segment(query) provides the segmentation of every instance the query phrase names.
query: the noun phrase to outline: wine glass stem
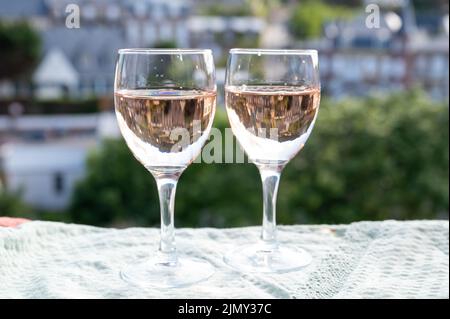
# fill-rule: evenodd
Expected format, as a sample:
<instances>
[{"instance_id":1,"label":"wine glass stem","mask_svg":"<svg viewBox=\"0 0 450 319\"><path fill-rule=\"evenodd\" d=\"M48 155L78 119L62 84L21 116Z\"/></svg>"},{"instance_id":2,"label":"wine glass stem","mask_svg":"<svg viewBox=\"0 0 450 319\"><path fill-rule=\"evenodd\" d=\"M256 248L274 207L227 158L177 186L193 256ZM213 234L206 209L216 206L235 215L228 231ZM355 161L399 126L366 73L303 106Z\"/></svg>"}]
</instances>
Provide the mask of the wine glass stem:
<instances>
[{"instance_id":1,"label":"wine glass stem","mask_svg":"<svg viewBox=\"0 0 450 319\"><path fill-rule=\"evenodd\" d=\"M262 181L263 187L263 219L262 232L261 237L263 242L267 249L272 250L276 250L278 247L277 237L276 220L276 206L277 194L280 177L280 171L264 168L260 168L260 173Z\"/></svg>"},{"instance_id":2,"label":"wine glass stem","mask_svg":"<svg viewBox=\"0 0 450 319\"><path fill-rule=\"evenodd\" d=\"M175 265L177 262L177 257L175 240L174 217L174 208L176 188L178 180L177 178L158 177L156 180L159 194L161 217L160 247L159 250L161 254L161 263L169 265Z\"/></svg>"}]
</instances>

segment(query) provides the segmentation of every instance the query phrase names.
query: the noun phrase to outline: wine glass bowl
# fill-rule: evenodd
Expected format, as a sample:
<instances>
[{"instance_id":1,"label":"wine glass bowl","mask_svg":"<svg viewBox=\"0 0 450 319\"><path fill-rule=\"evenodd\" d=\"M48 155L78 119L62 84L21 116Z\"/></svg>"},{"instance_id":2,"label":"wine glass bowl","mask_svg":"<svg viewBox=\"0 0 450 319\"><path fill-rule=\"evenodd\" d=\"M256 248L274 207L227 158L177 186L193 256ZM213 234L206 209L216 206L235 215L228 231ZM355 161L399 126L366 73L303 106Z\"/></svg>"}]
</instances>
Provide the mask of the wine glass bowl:
<instances>
[{"instance_id":1,"label":"wine glass bowl","mask_svg":"<svg viewBox=\"0 0 450 319\"><path fill-rule=\"evenodd\" d=\"M296 155L304 146L314 126L320 99L320 90L298 86L274 86L254 85L242 87L227 87L226 92L227 107L230 124L239 142L247 153L251 161L255 163L274 162L286 163Z\"/></svg>"},{"instance_id":2,"label":"wine glass bowl","mask_svg":"<svg viewBox=\"0 0 450 319\"><path fill-rule=\"evenodd\" d=\"M116 71L115 98L115 108L119 126L124 139L136 158L150 171L163 167L186 168L200 152L202 147L207 140L214 116L216 99L216 88L214 77L214 68L211 51L207 50L121 49L119 53L118 65Z\"/></svg>"}]
</instances>

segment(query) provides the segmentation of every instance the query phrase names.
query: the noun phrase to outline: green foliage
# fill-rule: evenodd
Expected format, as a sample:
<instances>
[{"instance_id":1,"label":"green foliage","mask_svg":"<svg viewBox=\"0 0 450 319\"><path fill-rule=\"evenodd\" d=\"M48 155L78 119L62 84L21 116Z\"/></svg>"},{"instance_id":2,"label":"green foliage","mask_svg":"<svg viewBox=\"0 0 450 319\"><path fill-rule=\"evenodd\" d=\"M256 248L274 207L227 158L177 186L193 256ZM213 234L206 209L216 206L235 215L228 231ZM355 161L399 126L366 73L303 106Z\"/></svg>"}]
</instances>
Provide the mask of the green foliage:
<instances>
[{"instance_id":1,"label":"green foliage","mask_svg":"<svg viewBox=\"0 0 450 319\"><path fill-rule=\"evenodd\" d=\"M246 2L249 6L252 13L252 15L263 17L268 17L272 11L273 10L280 7L282 1L278 0L247 0Z\"/></svg>"},{"instance_id":2,"label":"green foliage","mask_svg":"<svg viewBox=\"0 0 450 319\"><path fill-rule=\"evenodd\" d=\"M0 216L17 217L27 217L30 211L30 209L23 203L21 199L20 192L8 192L2 188L0 183Z\"/></svg>"},{"instance_id":3,"label":"green foliage","mask_svg":"<svg viewBox=\"0 0 450 319\"><path fill-rule=\"evenodd\" d=\"M152 45L153 48L170 49L178 48L177 47L177 45L175 41L169 40L162 40L157 42Z\"/></svg>"},{"instance_id":4,"label":"green foliage","mask_svg":"<svg viewBox=\"0 0 450 319\"><path fill-rule=\"evenodd\" d=\"M259 37L256 35L251 35L243 33L236 33L235 36L234 42L236 47L243 48L254 48L259 47Z\"/></svg>"},{"instance_id":5,"label":"green foliage","mask_svg":"<svg viewBox=\"0 0 450 319\"><path fill-rule=\"evenodd\" d=\"M382 98L371 98L364 100L350 100L333 103L325 101L318 120L317 127L303 152L287 168L281 184L280 206L292 212L293 221L309 222L344 223L359 220L434 218L442 214L448 215L449 123L448 106L432 103L424 96L414 91Z\"/></svg>"},{"instance_id":6,"label":"green foliage","mask_svg":"<svg viewBox=\"0 0 450 319\"><path fill-rule=\"evenodd\" d=\"M199 6L197 14L201 15L210 16L252 16L267 17L275 8L279 8L286 0L247 0L236 3L225 3L213 2Z\"/></svg>"},{"instance_id":7,"label":"green foliage","mask_svg":"<svg viewBox=\"0 0 450 319\"><path fill-rule=\"evenodd\" d=\"M234 5L230 4L214 3L203 5L199 7L198 12L199 15L210 16L247 16L252 14L251 8L247 3L243 4L238 4Z\"/></svg>"},{"instance_id":8,"label":"green foliage","mask_svg":"<svg viewBox=\"0 0 450 319\"><path fill-rule=\"evenodd\" d=\"M410 92L384 97L376 97L338 101L324 99L316 126L304 150L288 164L282 176L278 201L278 222L283 223L346 223L358 220L437 218L448 215L449 114L447 106L430 102L422 93ZM101 225L155 225L159 223L159 207L156 187L152 177L132 156L123 141L105 141L102 148L92 155L89 161L87 176L78 186L74 194L71 212L74 222ZM256 167L252 164L198 164L194 163L183 173L178 186L176 201L176 224L181 227L196 227L200 226L227 227L260 224L262 216L262 200L260 180ZM214 125L222 130L229 125L223 110L219 108Z\"/></svg>"},{"instance_id":9,"label":"green foliage","mask_svg":"<svg viewBox=\"0 0 450 319\"><path fill-rule=\"evenodd\" d=\"M295 37L299 39L307 39L320 37L322 33L322 27L325 22L340 19L345 19L352 16L355 10L345 6L327 4L321 1L315 1L309 0L307 1L303 1L293 8L291 17L289 23L290 30Z\"/></svg>"},{"instance_id":10,"label":"green foliage","mask_svg":"<svg viewBox=\"0 0 450 319\"><path fill-rule=\"evenodd\" d=\"M134 159L123 141L106 140L101 148L92 154L87 164L87 176L77 187L73 197L73 202L70 210L72 219L76 222L98 225L119 224L123 223L132 224L155 224L159 220L158 211L158 200L156 186L149 172Z\"/></svg>"},{"instance_id":11,"label":"green foliage","mask_svg":"<svg viewBox=\"0 0 450 319\"><path fill-rule=\"evenodd\" d=\"M416 12L443 12L447 11L448 13L448 1L446 0L412 0L412 3Z\"/></svg>"},{"instance_id":12,"label":"green foliage","mask_svg":"<svg viewBox=\"0 0 450 319\"><path fill-rule=\"evenodd\" d=\"M15 78L22 75L30 70L36 63L39 57L41 45L41 41L39 36L29 25L24 22L6 23L0 21L0 79L7 78Z\"/></svg>"}]
</instances>

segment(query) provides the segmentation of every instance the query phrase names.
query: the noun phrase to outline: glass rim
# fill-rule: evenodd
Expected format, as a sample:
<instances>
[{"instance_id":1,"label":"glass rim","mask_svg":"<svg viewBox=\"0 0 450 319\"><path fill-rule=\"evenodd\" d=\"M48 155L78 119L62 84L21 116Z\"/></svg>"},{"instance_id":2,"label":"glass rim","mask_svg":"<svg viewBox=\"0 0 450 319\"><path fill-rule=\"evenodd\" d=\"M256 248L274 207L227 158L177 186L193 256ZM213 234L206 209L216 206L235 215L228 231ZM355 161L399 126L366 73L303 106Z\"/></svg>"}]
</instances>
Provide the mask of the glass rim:
<instances>
[{"instance_id":1,"label":"glass rim","mask_svg":"<svg viewBox=\"0 0 450 319\"><path fill-rule=\"evenodd\" d=\"M317 55L318 51L314 49L269 49L247 48L233 48L229 50L230 55L231 54L238 54L271 55Z\"/></svg>"},{"instance_id":2,"label":"glass rim","mask_svg":"<svg viewBox=\"0 0 450 319\"><path fill-rule=\"evenodd\" d=\"M203 49L181 48L176 48L172 49L164 48L123 48L118 50L118 54L151 54L169 55L190 54L212 54L212 49Z\"/></svg>"}]
</instances>

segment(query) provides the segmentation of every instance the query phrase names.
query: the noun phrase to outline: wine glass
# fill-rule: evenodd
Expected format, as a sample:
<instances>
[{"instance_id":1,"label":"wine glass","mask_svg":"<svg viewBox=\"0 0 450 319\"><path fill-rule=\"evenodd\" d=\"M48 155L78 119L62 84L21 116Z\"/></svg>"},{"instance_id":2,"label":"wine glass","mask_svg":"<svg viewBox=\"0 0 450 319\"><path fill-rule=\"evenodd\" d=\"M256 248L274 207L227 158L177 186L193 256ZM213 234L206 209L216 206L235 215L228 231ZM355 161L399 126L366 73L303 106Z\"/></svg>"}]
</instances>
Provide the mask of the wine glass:
<instances>
[{"instance_id":1,"label":"wine glass","mask_svg":"<svg viewBox=\"0 0 450 319\"><path fill-rule=\"evenodd\" d=\"M233 133L249 158L258 168L262 179L263 191L263 222L260 242L242 247L225 255L223 260L230 266L243 272L259 272L280 273L296 270L309 264L312 259L310 254L302 248L279 245L277 240L276 217L276 199L280 176L284 167L304 146L313 128L319 108L320 98L320 87L317 50L274 50L252 49L231 49L227 64L225 90L225 100L228 117Z\"/></svg>"},{"instance_id":2,"label":"wine glass","mask_svg":"<svg viewBox=\"0 0 450 319\"><path fill-rule=\"evenodd\" d=\"M208 138L214 117L216 105L216 89L214 64L211 50L177 49L120 49L118 55L115 76L115 110L120 130L128 146L136 158L155 178L159 194L161 217L160 244L159 251L145 259L132 262L121 271L121 277L131 283L141 286L172 287L186 286L206 279L213 274L214 269L207 261L177 254L176 250L174 228L174 198L178 179L187 166L200 154L202 147Z\"/></svg>"}]
</instances>

